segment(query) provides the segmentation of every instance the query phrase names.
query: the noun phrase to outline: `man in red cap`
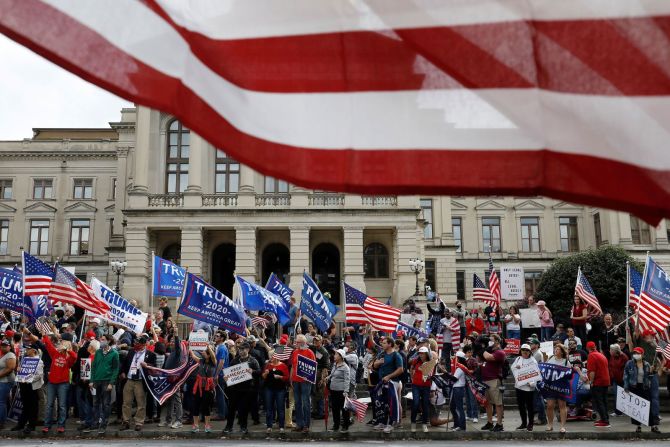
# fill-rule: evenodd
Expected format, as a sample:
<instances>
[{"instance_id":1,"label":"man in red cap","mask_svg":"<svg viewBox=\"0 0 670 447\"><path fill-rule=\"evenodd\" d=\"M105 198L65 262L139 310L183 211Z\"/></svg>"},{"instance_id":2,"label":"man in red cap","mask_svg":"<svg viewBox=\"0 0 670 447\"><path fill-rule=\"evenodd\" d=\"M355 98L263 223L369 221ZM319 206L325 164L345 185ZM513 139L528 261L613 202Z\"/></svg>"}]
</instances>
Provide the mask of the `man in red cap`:
<instances>
[{"instance_id":1,"label":"man in red cap","mask_svg":"<svg viewBox=\"0 0 670 447\"><path fill-rule=\"evenodd\" d=\"M659 377L658 373L660 364L656 350L657 345L655 340L656 332L651 329L646 329L639 333L636 331L634 339L635 343L635 347L640 347L644 350L643 359L651 366L649 380L650 378L650 393L651 397L649 421L651 426L657 426L660 422ZM631 351L634 347L632 341L629 345Z\"/></svg>"},{"instance_id":2,"label":"man in red cap","mask_svg":"<svg viewBox=\"0 0 670 447\"><path fill-rule=\"evenodd\" d=\"M589 341L586 345L588 356L587 360L589 381L591 388L591 392L593 399L593 404L600 419L594 423L594 426L606 428L610 427L609 420L609 414L607 408L607 394L608 388L611 382L610 379L608 363L606 357L596 349L596 345L593 341Z\"/></svg>"}]
</instances>

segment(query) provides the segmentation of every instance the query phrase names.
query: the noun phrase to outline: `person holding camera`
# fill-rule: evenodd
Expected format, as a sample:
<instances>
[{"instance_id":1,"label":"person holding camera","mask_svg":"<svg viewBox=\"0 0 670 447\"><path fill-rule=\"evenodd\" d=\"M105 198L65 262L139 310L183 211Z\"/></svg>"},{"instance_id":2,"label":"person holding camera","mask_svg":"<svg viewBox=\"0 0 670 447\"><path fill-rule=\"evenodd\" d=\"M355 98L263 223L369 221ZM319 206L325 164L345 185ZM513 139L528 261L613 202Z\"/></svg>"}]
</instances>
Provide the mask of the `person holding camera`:
<instances>
[{"instance_id":1,"label":"person holding camera","mask_svg":"<svg viewBox=\"0 0 670 447\"><path fill-rule=\"evenodd\" d=\"M482 381L487 385L486 396L487 401L486 405L487 423L480 429L496 432L500 432L504 431L503 424L503 419L504 413L503 402L502 385L503 365L506 360L506 355L501 346L501 338L496 334L492 334L489 338L488 345L482 353L484 362L480 369ZM497 423L493 425L493 407L495 405L496 409Z\"/></svg>"}]
</instances>

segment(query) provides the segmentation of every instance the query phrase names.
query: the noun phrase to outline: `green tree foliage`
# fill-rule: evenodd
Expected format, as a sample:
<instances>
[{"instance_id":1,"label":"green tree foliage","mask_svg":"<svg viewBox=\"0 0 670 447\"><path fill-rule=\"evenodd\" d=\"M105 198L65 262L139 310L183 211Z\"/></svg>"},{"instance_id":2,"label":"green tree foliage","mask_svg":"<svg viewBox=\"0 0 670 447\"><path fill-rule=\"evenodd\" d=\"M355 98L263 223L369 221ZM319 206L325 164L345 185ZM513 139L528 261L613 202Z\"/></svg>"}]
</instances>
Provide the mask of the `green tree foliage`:
<instances>
[{"instance_id":1,"label":"green tree foliage","mask_svg":"<svg viewBox=\"0 0 670 447\"><path fill-rule=\"evenodd\" d=\"M594 291L604 312L610 312L621 316L625 311L627 289L626 280L626 260L642 273L644 265L632 259L623 248L612 246L605 246L596 250L592 250L556 259L543 274L535 294L536 300L544 300L556 319L560 321L566 320L569 316L572 305L578 270L580 266Z\"/></svg>"}]
</instances>

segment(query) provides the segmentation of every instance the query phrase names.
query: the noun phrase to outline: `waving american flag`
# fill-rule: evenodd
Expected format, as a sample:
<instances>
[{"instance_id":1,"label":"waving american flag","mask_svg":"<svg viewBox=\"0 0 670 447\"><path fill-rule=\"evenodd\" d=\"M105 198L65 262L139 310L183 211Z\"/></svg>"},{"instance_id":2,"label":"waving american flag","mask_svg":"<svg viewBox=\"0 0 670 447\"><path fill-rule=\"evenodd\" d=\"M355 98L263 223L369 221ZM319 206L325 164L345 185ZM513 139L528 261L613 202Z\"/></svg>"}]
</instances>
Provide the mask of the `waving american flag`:
<instances>
[{"instance_id":1,"label":"waving american flag","mask_svg":"<svg viewBox=\"0 0 670 447\"><path fill-rule=\"evenodd\" d=\"M345 293L345 303L346 323L370 324L375 329L386 332L390 334L396 330L398 321L401 313L399 309L389 306L374 298L368 296L362 292L344 283Z\"/></svg>"},{"instance_id":2,"label":"waving american flag","mask_svg":"<svg viewBox=\"0 0 670 447\"><path fill-rule=\"evenodd\" d=\"M54 269L37 258L23 251L22 255L23 269L23 288L24 296L38 296L48 294L50 289L52 280L54 275Z\"/></svg>"},{"instance_id":3,"label":"waving american flag","mask_svg":"<svg viewBox=\"0 0 670 447\"><path fill-rule=\"evenodd\" d=\"M48 297L56 302L68 303L99 315L106 315L111 308L106 302L97 298L91 288L74 275L61 266L57 264L55 270L55 276L50 289Z\"/></svg>"}]
</instances>

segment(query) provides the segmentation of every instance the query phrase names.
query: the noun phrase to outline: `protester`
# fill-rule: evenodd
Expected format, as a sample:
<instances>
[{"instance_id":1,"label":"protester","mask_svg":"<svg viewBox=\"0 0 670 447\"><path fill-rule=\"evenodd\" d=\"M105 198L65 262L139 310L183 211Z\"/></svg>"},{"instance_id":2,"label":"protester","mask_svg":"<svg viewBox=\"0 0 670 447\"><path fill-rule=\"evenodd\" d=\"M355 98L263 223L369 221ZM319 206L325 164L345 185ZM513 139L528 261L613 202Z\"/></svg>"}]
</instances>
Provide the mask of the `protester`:
<instances>
[{"instance_id":1,"label":"protester","mask_svg":"<svg viewBox=\"0 0 670 447\"><path fill-rule=\"evenodd\" d=\"M623 353L619 345L615 343L611 344L609 349L608 368L610 376L613 396L616 398L617 387L623 387L623 377L625 365L629 360L628 356ZM610 416L620 416L623 414L616 408L614 413L610 414Z\"/></svg>"},{"instance_id":2,"label":"protester","mask_svg":"<svg viewBox=\"0 0 670 447\"><path fill-rule=\"evenodd\" d=\"M226 346L226 334L222 331L217 331L214 337L216 351L215 351L217 366L215 374L215 379L217 387L216 398L216 403L218 420L222 420L226 418L227 412L227 408L225 394L225 382L223 379L223 369L229 366L229 352Z\"/></svg>"},{"instance_id":3,"label":"protester","mask_svg":"<svg viewBox=\"0 0 670 447\"><path fill-rule=\"evenodd\" d=\"M315 361L315 356L312 350L308 347L305 335L301 334L296 336L296 349L292 352L291 363L292 367L291 374L291 381L295 403L295 408L294 412L297 426L293 430L308 433L311 425L311 405L310 396L312 384L303 378L297 375L297 371L298 355L305 357L310 360Z\"/></svg>"},{"instance_id":4,"label":"protester","mask_svg":"<svg viewBox=\"0 0 670 447\"><path fill-rule=\"evenodd\" d=\"M483 353L484 364L480 367L481 375L481 379L488 387L486 394L487 404L486 402L487 423L480 429L496 432L504 431L503 425L504 411L503 407L502 384L502 376L503 364L506 360L506 356L500 345L500 337L494 334L490 338L488 344L489 345ZM493 423L493 407L495 405L497 421L495 425Z\"/></svg>"},{"instance_id":5,"label":"protester","mask_svg":"<svg viewBox=\"0 0 670 447\"><path fill-rule=\"evenodd\" d=\"M327 350L323 347L323 337L320 335L316 335L313 339L310 348L314 354L317 364L317 384L327 375L330 368L330 357ZM312 419L324 419L324 387L315 386L313 387L314 401L314 410L312 413Z\"/></svg>"},{"instance_id":6,"label":"protester","mask_svg":"<svg viewBox=\"0 0 670 447\"><path fill-rule=\"evenodd\" d=\"M474 423L478 423L479 413L479 403L469 386L465 386L466 400L466 421L469 420ZM473 354L473 346L470 344L464 346L462 350L465 355L467 372L469 376L474 377L479 368L479 363L477 359Z\"/></svg>"},{"instance_id":7,"label":"protester","mask_svg":"<svg viewBox=\"0 0 670 447\"><path fill-rule=\"evenodd\" d=\"M536 381L529 382L520 385L518 381L515 384L517 404L519 408L519 412L521 419L521 425L516 428L516 430L522 430L533 431L535 411L534 398L534 392L536 389ZM520 354L515 360L511 366L512 370L517 369L526 368L530 366L537 368L537 363L535 359L531 354L531 347L527 344L523 344L520 348Z\"/></svg>"},{"instance_id":8,"label":"protester","mask_svg":"<svg viewBox=\"0 0 670 447\"><path fill-rule=\"evenodd\" d=\"M454 422L454 427L450 430L453 432L462 431L466 431L466 419L464 409L464 402L467 370L466 363L466 355L461 351L456 352L456 363L452 373L456 379L456 381L452 387L452 395L450 401L450 410L452 414ZM428 431L427 428L424 424L424 432ZM499 413L499 417L502 418L502 413Z\"/></svg>"},{"instance_id":9,"label":"protester","mask_svg":"<svg viewBox=\"0 0 670 447\"><path fill-rule=\"evenodd\" d=\"M54 423L53 412L56 399L58 399L58 410L57 433L65 433L65 424L67 417L67 397L69 388L70 376L70 369L77 360L76 353L71 350L71 346L69 342L62 341L55 345L51 338L53 336L45 335L42 340L51 359L51 366L48 376L47 399L46 413L44 419L45 425L41 431L45 434L49 432Z\"/></svg>"},{"instance_id":10,"label":"protester","mask_svg":"<svg viewBox=\"0 0 670 447\"><path fill-rule=\"evenodd\" d=\"M612 316L610 313L606 313L603 317L603 323L599 330L598 339L598 348L609 360L610 354L610 346L618 341L616 340L624 334L624 326L614 325Z\"/></svg>"},{"instance_id":11,"label":"protester","mask_svg":"<svg viewBox=\"0 0 670 447\"><path fill-rule=\"evenodd\" d=\"M429 430L427 426L429 417L430 391L432 382L430 378L432 371L428 374L420 368L430 361L430 350L426 347L419 348L417 357L410 361L412 384L412 398L411 419L410 432L416 432L416 423L419 409L421 408L422 424L422 428L425 433Z\"/></svg>"},{"instance_id":12,"label":"protester","mask_svg":"<svg viewBox=\"0 0 670 447\"><path fill-rule=\"evenodd\" d=\"M626 393L632 393L644 399L651 400L651 366L644 358L644 349L641 347L635 347L632 354L633 358L627 362L624 368L623 383L623 387ZM638 420L631 418L631 423L636 426L636 432L639 433L642 431L641 424ZM652 422L651 429L652 432L659 433L658 424Z\"/></svg>"},{"instance_id":13,"label":"protester","mask_svg":"<svg viewBox=\"0 0 670 447\"><path fill-rule=\"evenodd\" d=\"M41 388L44 384L44 364L41 358L41 353L37 346L33 344L25 347L25 351L24 358L39 358L35 372L19 383L19 387L21 398L24 405L16 426L10 430L17 431L21 430L25 435L34 431L37 424L38 412L38 399L37 390ZM4 351L1 343L0 345L0 351ZM0 358L0 366L3 364Z\"/></svg>"},{"instance_id":14,"label":"protester","mask_svg":"<svg viewBox=\"0 0 670 447\"><path fill-rule=\"evenodd\" d=\"M2 357L0 357L0 429L4 428L7 418L7 410L9 399L10 391L14 385L15 379L15 371L17 364L17 359L15 354L11 349L11 345L9 341L4 338L0 343L0 353L2 353Z\"/></svg>"},{"instance_id":15,"label":"protester","mask_svg":"<svg viewBox=\"0 0 670 447\"><path fill-rule=\"evenodd\" d=\"M134 352L128 354L123 365L121 377L127 380L123 389L123 394L122 423L121 430L129 430L133 403L136 403L137 407L134 415L135 431L141 431L145 421L146 413L146 393L145 384L142 378L140 368L146 365L156 366L156 357L154 353L147 349L148 338L143 335L136 340L133 349Z\"/></svg>"},{"instance_id":16,"label":"protester","mask_svg":"<svg viewBox=\"0 0 670 447\"><path fill-rule=\"evenodd\" d=\"M390 393L398 393L401 388L399 382L400 376L404 373L402 358L394 349L395 344L392 338L385 338L382 343L383 350L378 357L373 363L373 367L377 370L380 382L385 385L390 385L389 388L384 387L386 391L382 393L385 397ZM393 428L394 416L389 412L385 411L387 403L380 399L373 399L373 415L382 414L382 418L376 418L375 430L382 430L387 434L392 432Z\"/></svg>"},{"instance_id":17,"label":"protester","mask_svg":"<svg viewBox=\"0 0 670 447\"><path fill-rule=\"evenodd\" d=\"M574 328L575 336L582 340L586 340L587 335L586 324L588 320L588 306L581 297L575 294L573 301L574 303L571 309L570 316L572 327Z\"/></svg>"},{"instance_id":18,"label":"protester","mask_svg":"<svg viewBox=\"0 0 670 447\"><path fill-rule=\"evenodd\" d=\"M508 314L504 318L506 326L506 332L507 338L521 340L521 317L519 314L518 308L515 306L510 306Z\"/></svg>"},{"instance_id":19,"label":"protester","mask_svg":"<svg viewBox=\"0 0 670 447\"><path fill-rule=\"evenodd\" d=\"M466 320L466 335L469 336L474 332L478 334L482 334L485 328L485 324L483 320L480 316L480 311L477 309L473 309L470 314L470 318Z\"/></svg>"},{"instance_id":20,"label":"protester","mask_svg":"<svg viewBox=\"0 0 670 447\"><path fill-rule=\"evenodd\" d=\"M610 427L609 420L609 414L607 410L607 392L611 382L607 360L605 356L596 350L596 345L593 341L589 341L586 345L587 351L589 352L587 361L589 378L591 387L591 392L594 407L600 419L594 423L594 427L601 427L605 428Z\"/></svg>"},{"instance_id":21,"label":"protester","mask_svg":"<svg viewBox=\"0 0 670 447\"><path fill-rule=\"evenodd\" d=\"M284 433L285 415L285 407L286 391L289 378L289 371L287 366L279 360L276 353L272 355L270 362L264 368L262 374L265 401L266 421L266 429L269 434L271 431L276 419L280 433Z\"/></svg>"},{"instance_id":22,"label":"protester","mask_svg":"<svg viewBox=\"0 0 670 447\"><path fill-rule=\"evenodd\" d=\"M345 400L349 395L351 384L351 370L345 361L346 351L342 349L337 349L334 355L334 362L331 372L323 380L323 384L327 386L330 393L330 397L332 409L333 423L332 431L339 431L344 432L348 431L350 418L349 412L345 407Z\"/></svg>"},{"instance_id":23,"label":"protester","mask_svg":"<svg viewBox=\"0 0 670 447\"><path fill-rule=\"evenodd\" d=\"M545 301L541 300L537 302L537 308L538 316L540 320L541 328L541 341L547 341L551 340L553 335L554 329L554 324L551 311L546 307Z\"/></svg>"},{"instance_id":24,"label":"protester","mask_svg":"<svg viewBox=\"0 0 670 447\"><path fill-rule=\"evenodd\" d=\"M495 312L488 313L488 318L485 325L485 334L492 335L498 335L502 336L502 327L498 318L498 314Z\"/></svg>"},{"instance_id":25,"label":"protester","mask_svg":"<svg viewBox=\"0 0 670 447\"><path fill-rule=\"evenodd\" d=\"M460 328L460 341L462 342L466 334L466 327L465 323L467 314L467 311L463 307L462 303L458 300L455 305L455 309L453 310L453 314L458 320Z\"/></svg>"},{"instance_id":26,"label":"protester","mask_svg":"<svg viewBox=\"0 0 670 447\"><path fill-rule=\"evenodd\" d=\"M546 399L547 411L547 420L546 431L553 431L554 417L554 412L556 404L558 401L560 424L560 433L566 433L567 407L565 398L554 394L553 396ZM567 350L563 344L556 344L554 347L554 355L545 363L566 367L571 367L571 366L567 358Z\"/></svg>"},{"instance_id":27,"label":"protester","mask_svg":"<svg viewBox=\"0 0 670 447\"><path fill-rule=\"evenodd\" d=\"M98 428L98 434L105 434L111 410L111 401L112 391L117 380L120 368L120 364L118 352L113 348L115 341L113 337L108 335L99 344L99 348L95 355L92 363L91 374L90 387L93 394L93 419L95 423L99 423Z\"/></svg>"},{"instance_id":28,"label":"protester","mask_svg":"<svg viewBox=\"0 0 670 447\"><path fill-rule=\"evenodd\" d=\"M660 422L659 376L658 373L661 366L658 359L657 346L655 339L655 330L647 329L640 333L635 332L630 344L630 349L633 350L633 344L637 347L641 347L644 351L643 358L650 365L649 384L651 400L650 401L650 411L649 420L650 426L658 426Z\"/></svg>"},{"instance_id":29,"label":"protester","mask_svg":"<svg viewBox=\"0 0 670 447\"><path fill-rule=\"evenodd\" d=\"M212 348L209 345L205 350L200 351L202 358L198 357L193 350L190 355L198 364L195 381L193 388L194 399L192 410L193 422L191 431L195 433L199 432L199 416L203 415L205 424L204 428L206 433L211 433L210 417L211 418L210 410L214 402L216 387L214 378L217 364L216 361L216 356Z\"/></svg>"},{"instance_id":30,"label":"protester","mask_svg":"<svg viewBox=\"0 0 670 447\"><path fill-rule=\"evenodd\" d=\"M246 342L242 342L237 348L238 354L230 363L231 367L239 364L246 363L248 364L247 372L253 375L251 379L227 387L227 391L229 399L227 422L223 431L225 435L232 432L235 416L237 413L239 427L242 434L248 434L248 416L252 400L258 395L258 380L261 373L261 369L256 359L250 356L250 345ZM224 381L227 377L224 374Z\"/></svg>"}]
</instances>

